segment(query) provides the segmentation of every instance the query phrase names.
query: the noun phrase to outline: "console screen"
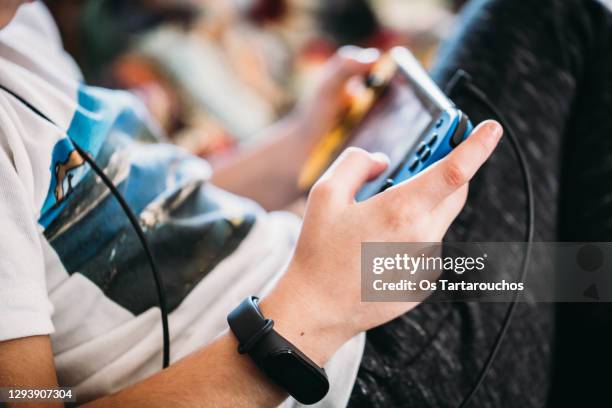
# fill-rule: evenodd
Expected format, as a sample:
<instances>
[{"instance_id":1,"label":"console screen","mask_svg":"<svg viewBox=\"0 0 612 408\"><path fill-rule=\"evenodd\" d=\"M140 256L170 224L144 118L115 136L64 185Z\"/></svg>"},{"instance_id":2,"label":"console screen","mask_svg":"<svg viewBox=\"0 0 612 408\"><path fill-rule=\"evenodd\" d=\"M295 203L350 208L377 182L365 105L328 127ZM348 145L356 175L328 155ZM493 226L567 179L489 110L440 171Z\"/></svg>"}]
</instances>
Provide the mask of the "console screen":
<instances>
[{"instance_id":1,"label":"console screen","mask_svg":"<svg viewBox=\"0 0 612 408\"><path fill-rule=\"evenodd\" d=\"M359 126L353 131L349 145L360 147L370 152L385 152L391 160L390 169L395 168L406 156L422 134L438 116L439 110L421 96L417 94L404 75L398 72L393 77L370 111Z\"/></svg>"}]
</instances>

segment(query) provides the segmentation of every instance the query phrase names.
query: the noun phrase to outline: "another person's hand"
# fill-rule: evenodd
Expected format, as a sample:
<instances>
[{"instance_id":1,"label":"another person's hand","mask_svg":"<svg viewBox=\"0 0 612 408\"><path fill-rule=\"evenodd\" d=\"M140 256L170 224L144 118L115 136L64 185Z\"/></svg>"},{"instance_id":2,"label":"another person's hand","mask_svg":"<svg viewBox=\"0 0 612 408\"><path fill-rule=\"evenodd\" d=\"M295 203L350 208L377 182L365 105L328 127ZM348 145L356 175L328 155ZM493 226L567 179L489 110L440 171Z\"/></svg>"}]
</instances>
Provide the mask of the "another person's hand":
<instances>
[{"instance_id":1,"label":"another person's hand","mask_svg":"<svg viewBox=\"0 0 612 408\"><path fill-rule=\"evenodd\" d=\"M378 58L379 54L377 50L354 47L343 47L325 65L319 82L288 116L262 133L258 143L242 146L231 153L209 158L214 166L213 183L226 190L253 199L268 210L283 209L302 196L303 192L298 183L299 174L312 149L320 139L334 127L348 107L348 96L345 91L347 83L353 78L366 73Z\"/></svg>"},{"instance_id":2,"label":"another person's hand","mask_svg":"<svg viewBox=\"0 0 612 408\"><path fill-rule=\"evenodd\" d=\"M313 146L322 137L334 127L348 108L349 96L346 91L348 82L356 77L365 75L380 56L379 50L372 48L362 48L355 46L344 46L337 51L323 67L318 83L313 86L311 90L298 104L292 116L298 123L300 128L297 136L306 144L306 149Z\"/></svg>"},{"instance_id":3,"label":"another person's hand","mask_svg":"<svg viewBox=\"0 0 612 408\"><path fill-rule=\"evenodd\" d=\"M361 242L439 242L465 204L469 181L494 150L503 133L501 126L492 120L479 125L469 138L446 157L417 176L365 201L357 203L354 198L356 193L366 181L376 178L387 166L386 156L354 148L345 151L314 186L309 197L304 223L295 253L287 272L273 291L262 303L263 313L275 319L277 329L319 363L323 363L347 340L358 333L385 323L415 307L418 303L361 302Z\"/></svg>"}]
</instances>

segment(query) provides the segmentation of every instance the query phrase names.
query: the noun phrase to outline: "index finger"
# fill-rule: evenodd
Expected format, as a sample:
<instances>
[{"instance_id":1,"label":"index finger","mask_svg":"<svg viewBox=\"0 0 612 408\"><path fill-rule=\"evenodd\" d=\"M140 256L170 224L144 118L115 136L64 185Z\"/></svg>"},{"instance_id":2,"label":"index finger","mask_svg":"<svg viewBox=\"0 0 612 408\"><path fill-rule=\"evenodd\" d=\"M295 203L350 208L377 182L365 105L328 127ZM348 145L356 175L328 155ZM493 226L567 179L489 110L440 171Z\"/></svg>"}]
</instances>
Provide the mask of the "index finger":
<instances>
[{"instance_id":1,"label":"index finger","mask_svg":"<svg viewBox=\"0 0 612 408\"><path fill-rule=\"evenodd\" d=\"M339 50L331 59L324 69L325 74L324 77L327 78L326 86L327 90L331 94L336 94L342 91L347 81L352 77L367 73L377 61L380 55L379 51L374 48L362 48L355 46L342 46Z\"/></svg>"},{"instance_id":2,"label":"index finger","mask_svg":"<svg viewBox=\"0 0 612 408\"><path fill-rule=\"evenodd\" d=\"M409 181L398 185L388 190L405 198L410 197L411 206L416 206L427 211L436 206L448 196L470 181L478 170L490 156L495 149L504 132L500 124L491 119L480 124L465 141L458 146L448 155Z\"/></svg>"}]
</instances>

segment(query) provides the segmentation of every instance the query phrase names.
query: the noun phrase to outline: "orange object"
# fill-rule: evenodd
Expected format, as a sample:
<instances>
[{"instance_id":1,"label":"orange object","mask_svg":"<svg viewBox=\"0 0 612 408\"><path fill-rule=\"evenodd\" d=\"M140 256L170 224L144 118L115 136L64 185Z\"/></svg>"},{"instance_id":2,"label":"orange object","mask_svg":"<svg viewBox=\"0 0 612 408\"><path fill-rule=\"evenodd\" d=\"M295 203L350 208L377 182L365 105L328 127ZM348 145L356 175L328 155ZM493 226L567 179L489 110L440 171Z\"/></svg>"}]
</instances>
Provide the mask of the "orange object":
<instances>
[{"instance_id":1,"label":"orange object","mask_svg":"<svg viewBox=\"0 0 612 408\"><path fill-rule=\"evenodd\" d=\"M396 64L389 54L384 54L372 69L366 81L366 85L360 92L353 96L347 113L333 129L319 141L307 159L298 177L298 187L303 190L308 190L348 143L352 132L370 110L380 94L386 87L393 76L397 68Z\"/></svg>"}]
</instances>

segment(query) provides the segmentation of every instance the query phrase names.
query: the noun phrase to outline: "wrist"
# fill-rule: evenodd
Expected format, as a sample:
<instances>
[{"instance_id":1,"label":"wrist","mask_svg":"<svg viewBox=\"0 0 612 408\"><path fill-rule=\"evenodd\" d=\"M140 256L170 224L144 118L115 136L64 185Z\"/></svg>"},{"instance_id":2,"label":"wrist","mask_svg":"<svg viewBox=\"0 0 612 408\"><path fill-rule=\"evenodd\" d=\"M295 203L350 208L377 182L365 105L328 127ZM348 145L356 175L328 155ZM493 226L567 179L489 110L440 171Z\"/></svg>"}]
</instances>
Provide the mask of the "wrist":
<instances>
[{"instance_id":1,"label":"wrist","mask_svg":"<svg viewBox=\"0 0 612 408\"><path fill-rule=\"evenodd\" d=\"M318 120L313 120L313 115L307 107L298 105L288 114L286 118L291 125L292 130L291 135L292 143L299 147L298 150L304 153L306 158L310 152L321 138L324 132L324 128Z\"/></svg>"},{"instance_id":2,"label":"wrist","mask_svg":"<svg viewBox=\"0 0 612 408\"><path fill-rule=\"evenodd\" d=\"M323 366L343 344L356 334L345 320L334 314L336 310L326 307L321 294L313 294L303 285L295 285L287 279L283 279L270 295L261 301L260 307L265 317L274 320L274 330L292 343L319 366Z\"/></svg>"}]
</instances>

